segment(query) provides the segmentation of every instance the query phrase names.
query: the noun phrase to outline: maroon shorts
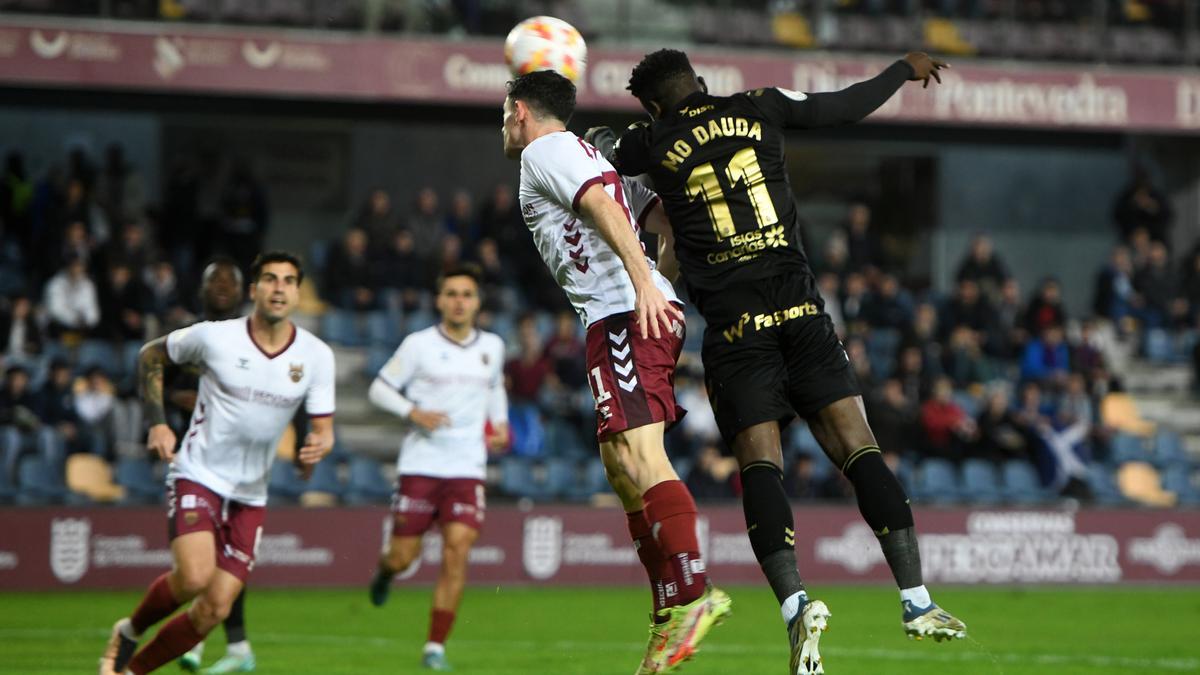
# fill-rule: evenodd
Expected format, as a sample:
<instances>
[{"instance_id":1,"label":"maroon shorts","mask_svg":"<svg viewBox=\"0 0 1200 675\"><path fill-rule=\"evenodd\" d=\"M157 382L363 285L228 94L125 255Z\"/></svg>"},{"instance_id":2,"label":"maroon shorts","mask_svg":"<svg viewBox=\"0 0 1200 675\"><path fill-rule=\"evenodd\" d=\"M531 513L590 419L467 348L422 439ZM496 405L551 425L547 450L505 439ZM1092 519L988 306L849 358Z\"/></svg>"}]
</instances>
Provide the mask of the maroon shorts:
<instances>
[{"instance_id":1,"label":"maroon shorts","mask_svg":"<svg viewBox=\"0 0 1200 675\"><path fill-rule=\"evenodd\" d=\"M441 478L417 475L403 475L398 478L397 491L393 498L393 536L419 536L428 530L435 521L442 524L456 522L469 526L477 531L481 529L485 516L486 502L483 480L467 478Z\"/></svg>"},{"instance_id":2,"label":"maroon shorts","mask_svg":"<svg viewBox=\"0 0 1200 675\"><path fill-rule=\"evenodd\" d=\"M168 527L169 539L196 532L212 532L215 540L217 557L217 567L245 582L254 565L265 516L265 507L249 505L223 498L201 484L178 477L168 484Z\"/></svg>"},{"instance_id":3,"label":"maroon shorts","mask_svg":"<svg viewBox=\"0 0 1200 675\"><path fill-rule=\"evenodd\" d=\"M613 434L659 422L665 422L669 428L687 413L676 401L674 393L674 372L683 345L684 327L682 321L674 321L674 330L666 332L657 341L654 337L642 338L633 311L604 318L588 326L586 338L588 378L596 404L597 438L603 441Z\"/></svg>"}]
</instances>

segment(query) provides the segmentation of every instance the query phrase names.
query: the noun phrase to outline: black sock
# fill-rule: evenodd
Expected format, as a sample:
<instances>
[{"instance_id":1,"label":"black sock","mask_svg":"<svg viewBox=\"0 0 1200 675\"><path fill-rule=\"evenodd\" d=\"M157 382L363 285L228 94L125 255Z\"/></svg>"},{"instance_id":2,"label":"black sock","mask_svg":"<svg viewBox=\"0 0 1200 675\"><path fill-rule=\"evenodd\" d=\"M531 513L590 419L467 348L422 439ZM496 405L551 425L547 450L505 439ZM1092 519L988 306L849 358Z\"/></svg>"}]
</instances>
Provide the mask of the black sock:
<instances>
[{"instance_id":1,"label":"black sock","mask_svg":"<svg viewBox=\"0 0 1200 675\"><path fill-rule=\"evenodd\" d=\"M882 550L899 587L903 589L922 585L922 574L911 506L902 486L883 460L879 449L874 446L867 446L853 453L841 469L853 485L861 515L879 539Z\"/></svg>"},{"instance_id":2,"label":"black sock","mask_svg":"<svg viewBox=\"0 0 1200 675\"><path fill-rule=\"evenodd\" d=\"M243 589L232 604L230 612L224 623L224 628L227 639L227 643L234 643L246 641L245 618L244 609L245 589Z\"/></svg>"},{"instance_id":3,"label":"black sock","mask_svg":"<svg viewBox=\"0 0 1200 675\"><path fill-rule=\"evenodd\" d=\"M741 473L743 492L742 499L749 540L765 576L780 603L798 592L805 590L797 568L795 552L795 538L793 514L782 484L782 474L779 468L769 462L755 462L744 468Z\"/></svg>"}]
</instances>

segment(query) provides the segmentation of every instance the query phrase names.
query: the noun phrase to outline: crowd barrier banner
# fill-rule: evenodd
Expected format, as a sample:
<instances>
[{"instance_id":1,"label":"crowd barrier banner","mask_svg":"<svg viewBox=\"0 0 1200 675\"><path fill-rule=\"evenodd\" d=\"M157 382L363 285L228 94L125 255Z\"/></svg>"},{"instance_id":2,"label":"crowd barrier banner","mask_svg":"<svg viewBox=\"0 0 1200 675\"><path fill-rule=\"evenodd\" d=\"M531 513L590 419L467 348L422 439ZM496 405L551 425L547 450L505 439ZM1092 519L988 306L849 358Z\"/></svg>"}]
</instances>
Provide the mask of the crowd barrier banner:
<instances>
[{"instance_id":1,"label":"crowd barrier banner","mask_svg":"<svg viewBox=\"0 0 1200 675\"><path fill-rule=\"evenodd\" d=\"M917 510L925 578L931 583L992 584L1104 584L1138 582L1193 584L1200 582L1200 511ZM12 508L0 510L0 590L142 587L170 565L165 512L154 508ZM479 584L637 584L643 580L620 510L565 506L539 506L528 511L499 505L488 512L482 536L471 554L471 580ZM271 508L268 513L251 582L255 586L355 586L368 582L391 523L385 508ZM814 583L890 583L891 578L874 536L853 507L796 507L797 552L804 577ZM713 577L723 583L759 583L761 575L746 537L739 505L702 506L698 536ZM430 533L419 562L403 576L417 583L434 580L440 559L440 536Z\"/></svg>"},{"instance_id":2,"label":"crowd barrier banner","mask_svg":"<svg viewBox=\"0 0 1200 675\"><path fill-rule=\"evenodd\" d=\"M484 105L500 109L509 75L500 40L445 40L366 37L340 33L280 31L222 26L74 21L11 17L0 20L0 83L17 86L412 102L442 105ZM1200 133L1200 79L1195 70L1118 68L1093 64L1059 65L964 60L943 74L943 83L926 91L909 84L872 116L872 120L921 124ZM763 86L780 86L808 92L834 90L876 75L890 62L889 58L820 53L723 51L695 48L691 59L714 93L727 94ZM643 55L637 50L592 49L578 99L582 108L643 112L625 88L632 67Z\"/></svg>"}]
</instances>

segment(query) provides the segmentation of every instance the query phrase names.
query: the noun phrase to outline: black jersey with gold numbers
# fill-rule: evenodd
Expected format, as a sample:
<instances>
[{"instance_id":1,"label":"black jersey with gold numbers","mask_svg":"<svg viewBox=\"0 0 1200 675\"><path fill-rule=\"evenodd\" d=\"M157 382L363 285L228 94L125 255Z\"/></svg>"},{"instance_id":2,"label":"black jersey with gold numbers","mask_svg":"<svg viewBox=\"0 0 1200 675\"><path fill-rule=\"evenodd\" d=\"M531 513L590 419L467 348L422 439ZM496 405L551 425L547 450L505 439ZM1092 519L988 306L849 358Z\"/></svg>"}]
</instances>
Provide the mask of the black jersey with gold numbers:
<instances>
[{"instance_id":1,"label":"black jersey with gold numbers","mask_svg":"<svg viewBox=\"0 0 1200 675\"><path fill-rule=\"evenodd\" d=\"M684 99L673 111L650 124L634 126L622 136L615 149L615 165L625 175L649 174L662 201L675 237L675 252L693 299L702 310L705 293L790 272L808 272L808 262L800 242L798 216L786 166L784 129L839 125L860 120L888 99L914 71L904 61L898 61L877 77L836 93L810 94L776 88L758 89L730 96L714 96L698 91Z\"/></svg>"}]
</instances>

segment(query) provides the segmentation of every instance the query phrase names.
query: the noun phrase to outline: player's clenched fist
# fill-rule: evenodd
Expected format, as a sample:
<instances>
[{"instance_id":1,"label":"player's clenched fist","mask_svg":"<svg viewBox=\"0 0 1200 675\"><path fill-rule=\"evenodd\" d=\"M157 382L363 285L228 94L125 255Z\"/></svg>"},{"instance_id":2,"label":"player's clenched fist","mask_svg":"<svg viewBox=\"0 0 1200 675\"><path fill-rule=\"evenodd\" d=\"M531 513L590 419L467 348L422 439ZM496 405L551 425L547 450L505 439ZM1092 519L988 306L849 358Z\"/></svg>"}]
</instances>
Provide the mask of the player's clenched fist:
<instances>
[{"instance_id":1,"label":"player's clenched fist","mask_svg":"<svg viewBox=\"0 0 1200 675\"><path fill-rule=\"evenodd\" d=\"M428 432L432 432L441 427L449 425L450 421L449 417L442 413L419 409L412 410L409 417L410 421Z\"/></svg>"},{"instance_id":2,"label":"player's clenched fist","mask_svg":"<svg viewBox=\"0 0 1200 675\"><path fill-rule=\"evenodd\" d=\"M167 424L157 424L150 427L147 439L147 446L149 450L155 453L164 461L172 461L174 456L174 450L176 443L176 435Z\"/></svg>"},{"instance_id":3,"label":"player's clenched fist","mask_svg":"<svg viewBox=\"0 0 1200 675\"><path fill-rule=\"evenodd\" d=\"M941 84L941 79L938 71L943 68L949 68L949 64L932 58L927 54L923 52L909 52L903 59L914 69L914 75L908 79L911 81L924 81L923 87L927 87L931 77Z\"/></svg>"}]
</instances>

